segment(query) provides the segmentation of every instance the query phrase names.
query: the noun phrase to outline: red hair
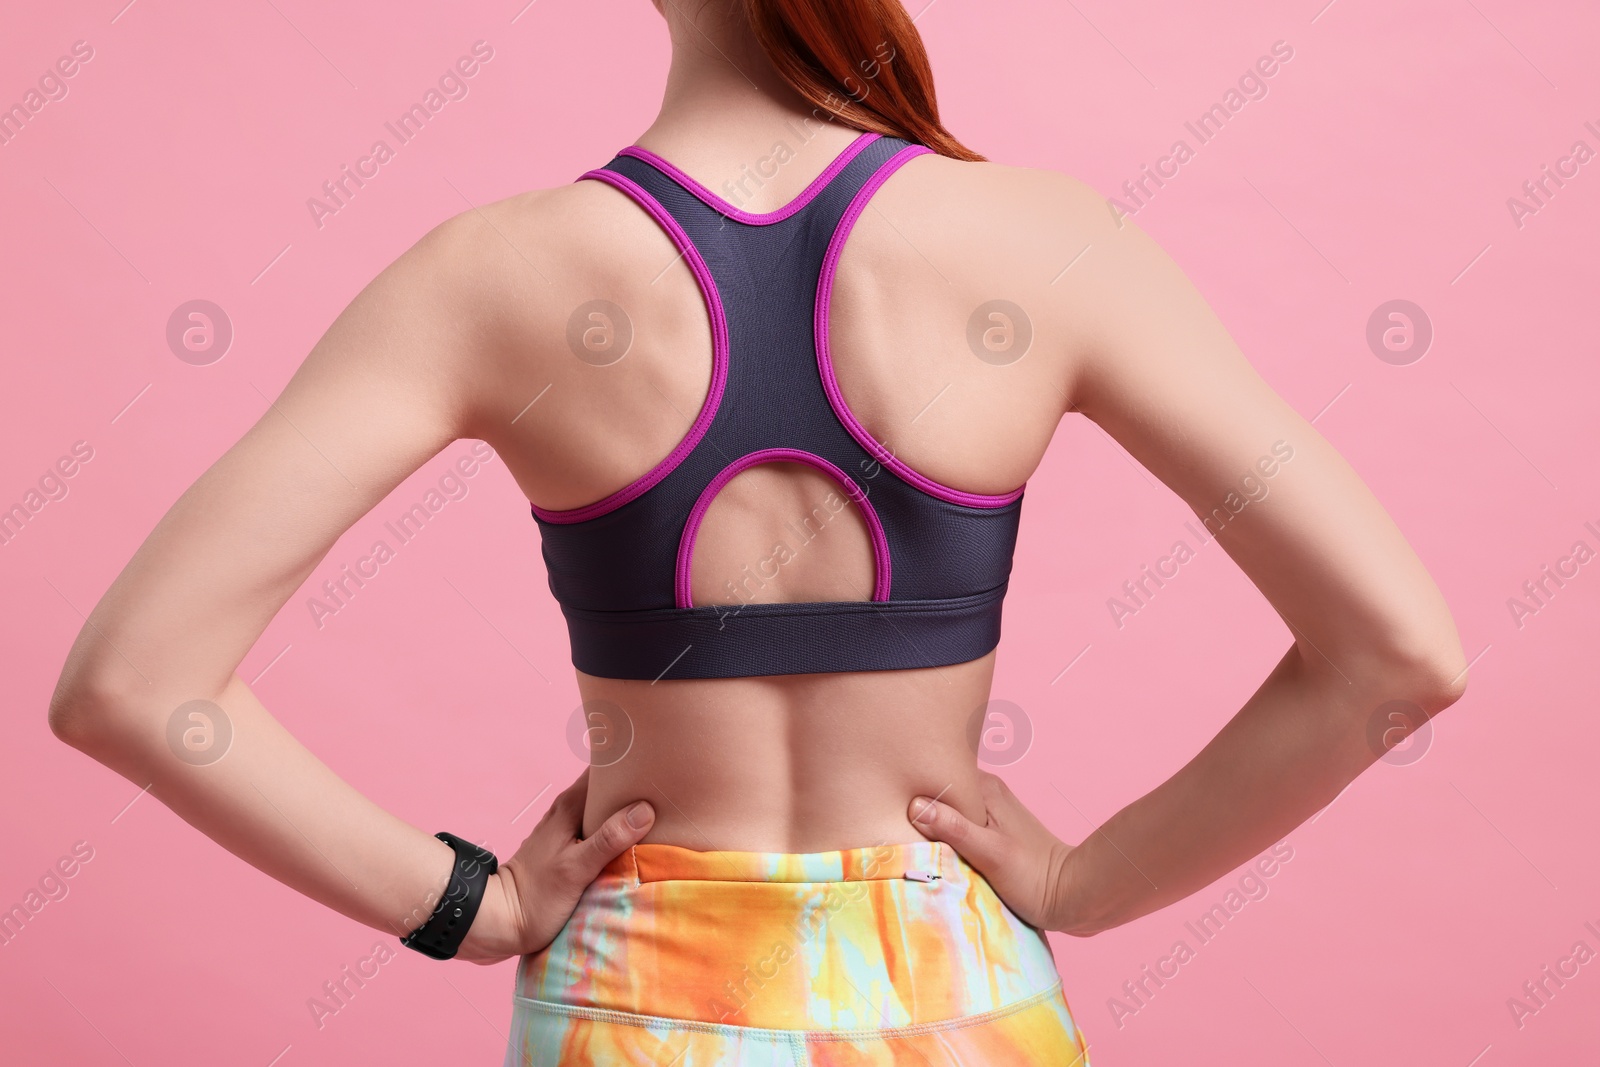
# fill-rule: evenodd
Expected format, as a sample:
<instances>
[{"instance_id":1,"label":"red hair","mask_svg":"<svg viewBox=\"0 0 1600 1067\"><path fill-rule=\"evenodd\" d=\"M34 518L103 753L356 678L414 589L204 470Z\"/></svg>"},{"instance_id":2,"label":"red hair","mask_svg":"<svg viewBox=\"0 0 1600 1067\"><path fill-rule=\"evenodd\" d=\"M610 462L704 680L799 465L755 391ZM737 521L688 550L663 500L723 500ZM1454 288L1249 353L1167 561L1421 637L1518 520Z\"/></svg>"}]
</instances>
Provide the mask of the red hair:
<instances>
[{"instance_id":1,"label":"red hair","mask_svg":"<svg viewBox=\"0 0 1600 1067\"><path fill-rule=\"evenodd\" d=\"M765 53L783 79L806 99L852 127L898 137L924 145L943 156L972 162L985 159L959 142L939 120L931 68L919 33L899 0L743 0L745 12Z\"/></svg>"}]
</instances>

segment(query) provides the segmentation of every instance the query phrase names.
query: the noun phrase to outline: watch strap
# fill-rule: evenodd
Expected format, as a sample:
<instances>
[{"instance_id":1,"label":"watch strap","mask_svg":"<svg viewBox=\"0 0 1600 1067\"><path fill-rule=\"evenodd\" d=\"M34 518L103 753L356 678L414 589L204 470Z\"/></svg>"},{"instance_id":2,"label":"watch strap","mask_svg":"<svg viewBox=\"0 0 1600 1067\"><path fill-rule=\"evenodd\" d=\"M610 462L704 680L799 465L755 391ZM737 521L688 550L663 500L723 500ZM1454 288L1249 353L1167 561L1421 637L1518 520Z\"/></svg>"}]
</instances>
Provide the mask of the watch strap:
<instances>
[{"instance_id":1,"label":"watch strap","mask_svg":"<svg viewBox=\"0 0 1600 1067\"><path fill-rule=\"evenodd\" d=\"M428 920L401 940L402 944L434 959L445 960L454 957L477 913L489 878L498 869L498 861L492 852L447 832L440 832L434 835L449 845L455 853L455 861L446 890Z\"/></svg>"}]
</instances>

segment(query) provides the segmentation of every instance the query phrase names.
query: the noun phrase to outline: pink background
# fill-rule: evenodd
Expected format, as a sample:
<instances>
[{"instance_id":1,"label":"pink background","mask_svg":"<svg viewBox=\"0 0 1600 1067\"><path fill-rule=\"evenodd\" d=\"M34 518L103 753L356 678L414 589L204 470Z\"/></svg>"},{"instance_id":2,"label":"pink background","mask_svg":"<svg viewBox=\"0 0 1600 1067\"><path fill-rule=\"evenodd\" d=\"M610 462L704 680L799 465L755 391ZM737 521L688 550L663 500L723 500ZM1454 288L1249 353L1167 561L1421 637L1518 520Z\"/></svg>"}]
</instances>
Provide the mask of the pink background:
<instances>
[{"instance_id":1,"label":"pink background","mask_svg":"<svg viewBox=\"0 0 1600 1067\"><path fill-rule=\"evenodd\" d=\"M1107 1002L1177 941L1240 873L1171 908L1090 940L1054 939L1069 998L1100 1067L1117 1064L1559 1064L1600 1056L1600 962L1588 964L1519 1028L1506 1001L1600 926L1594 683L1600 563L1590 563L1519 629L1506 602L1581 539L1600 549L1600 475L1596 475L1594 295L1600 161L1589 163L1519 228L1505 202L1600 124L1599 15L1576 2L1523 6L1505 1L1165 4L938 1L920 15L949 127L994 160L1072 172L1108 195L1158 157L1278 39L1295 56L1136 216L1192 276L1265 377L1352 460L1415 544L1453 605L1473 668L1470 693L1440 719L1423 759L1376 766L1288 841L1294 856L1210 944L1120 1026ZM250 424L350 297L431 225L474 204L569 180L631 141L653 116L669 56L662 24L646 0L423 4L106 3L27 6L0 36L0 104L12 103L81 38L95 55L0 153L7 384L0 399L0 504L8 508L81 439L94 456L0 553L8 730L0 755L0 908L16 903L80 840L94 856L0 955L6 1062L197 1064L498 1063L510 1010L512 967L443 966L402 951L319 1030L306 1001L382 939L257 873L48 733L44 711L64 654L89 609L174 498ZM580 765L562 738L577 696L526 506L498 462L320 630L297 595L240 671L291 730L359 789L418 826L480 836L506 854ZM1031 751L1001 773L1070 841L1176 770L1239 707L1287 645L1288 632L1236 568L1212 545L1119 629L1105 602L1185 533L1186 508L1089 423L1069 420L1030 487L995 696L1021 706L1036 733ZM319 230L304 203L480 38L495 51L458 99ZM205 367L178 361L164 340L172 309L196 297L220 303L236 329L226 358ZM1431 350L1408 366L1379 361L1364 340L1368 315L1396 297L1419 303L1436 329ZM354 528L311 579L317 586L470 446L458 442Z\"/></svg>"}]
</instances>

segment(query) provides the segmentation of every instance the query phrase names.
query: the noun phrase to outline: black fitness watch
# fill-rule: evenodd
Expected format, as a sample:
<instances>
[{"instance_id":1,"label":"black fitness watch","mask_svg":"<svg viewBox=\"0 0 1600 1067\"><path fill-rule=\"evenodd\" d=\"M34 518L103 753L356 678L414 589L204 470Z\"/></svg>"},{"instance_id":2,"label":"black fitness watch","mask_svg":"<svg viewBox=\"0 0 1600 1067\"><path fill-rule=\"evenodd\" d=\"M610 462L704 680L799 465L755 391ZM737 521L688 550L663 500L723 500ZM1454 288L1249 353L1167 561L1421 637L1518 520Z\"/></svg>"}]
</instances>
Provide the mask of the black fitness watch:
<instances>
[{"instance_id":1,"label":"black fitness watch","mask_svg":"<svg viewBox=\"0 0 1600 1067\"><path fill-rule=\"evenodd\" d=\"M450 845L455 854L455 863L445 892L429 919L401 940L402 944L434 959L447 960L454 957L478 911L489 877L497 871L498 862L493 853L447 832L441 832L434 835Z\"/></svg>"}]
</instances>

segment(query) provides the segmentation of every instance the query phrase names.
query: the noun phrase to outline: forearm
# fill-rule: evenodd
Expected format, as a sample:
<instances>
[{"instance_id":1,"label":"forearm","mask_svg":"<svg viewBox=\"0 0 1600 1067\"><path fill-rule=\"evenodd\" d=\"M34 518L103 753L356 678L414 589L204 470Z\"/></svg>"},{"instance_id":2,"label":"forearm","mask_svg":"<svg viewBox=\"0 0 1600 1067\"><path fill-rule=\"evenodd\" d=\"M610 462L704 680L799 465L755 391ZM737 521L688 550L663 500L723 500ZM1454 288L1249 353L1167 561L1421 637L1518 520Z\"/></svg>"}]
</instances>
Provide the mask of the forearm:
<instances>
[{"instance_id":1,"label":"forearm","mask_svg":"<svg viewBox=\"0 0 1600 1067\"><path fill-rule=\"evenodd\" d=\"M221 692L202 695L220 708L231 736L220 759L204 746L191 750L169 738L169 718L186 701L172 694L99 696L96 708L83 708L60 718L77 724L62 731L64 739L150 793L203 833L264 873L357 921L394 936L403 936L426 920L445 889L455 857L447 844L381 809L340 778L284 729L236 675ZM204 732L206 724L196 719L181 728ZM219 746L223 728L214 723L213 743ZM485 910L502 903L486 896Z\"/></svg>"},{"instance_id":2,"label":"forearm","mask_svg":"<svg viewBox=\"0 0 1600 1067\"><path fill-rule=\"evenodd\" d=\"M1064 900L1056 927L1073 934L1088 935L1126 923L1190 895L1266 849L1327 804L1378 757L1366 737L1369 714L1389 699L1430 699L1410 678L1376 671L1349 678L1291 647L1260 688L1203 750L1164 783L1115 814L1067 855L1061 884Z\"/></svg>"}]
</instances>

